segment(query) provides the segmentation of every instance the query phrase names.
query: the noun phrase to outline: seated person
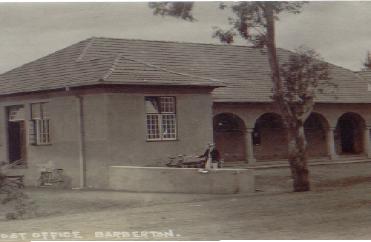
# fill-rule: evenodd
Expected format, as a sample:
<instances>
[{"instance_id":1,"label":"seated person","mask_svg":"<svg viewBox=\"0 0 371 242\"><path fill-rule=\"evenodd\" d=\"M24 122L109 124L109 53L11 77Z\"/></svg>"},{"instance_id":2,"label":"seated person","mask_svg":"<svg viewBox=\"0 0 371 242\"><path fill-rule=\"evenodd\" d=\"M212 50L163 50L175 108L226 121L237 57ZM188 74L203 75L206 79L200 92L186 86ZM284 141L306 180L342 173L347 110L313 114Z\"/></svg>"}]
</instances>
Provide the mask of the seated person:
<instances>
[{"instance_id":1,"label":"seated person","mask_svg":"<svg viewBox=\"0 0 371 242\"><path fill-rule=\"evenodd\" d=\"M216 148L214 143L210 143L207 148L203 155L197 156L200 158L204 158L205 162L205 169L210 169L211 167L214 169L218 168L218 164L220 160L220 154L218 150ZM210 156L210 160L209 158ZM210 163L211 161L211 165Z\"/></svg>"}]
</instances>

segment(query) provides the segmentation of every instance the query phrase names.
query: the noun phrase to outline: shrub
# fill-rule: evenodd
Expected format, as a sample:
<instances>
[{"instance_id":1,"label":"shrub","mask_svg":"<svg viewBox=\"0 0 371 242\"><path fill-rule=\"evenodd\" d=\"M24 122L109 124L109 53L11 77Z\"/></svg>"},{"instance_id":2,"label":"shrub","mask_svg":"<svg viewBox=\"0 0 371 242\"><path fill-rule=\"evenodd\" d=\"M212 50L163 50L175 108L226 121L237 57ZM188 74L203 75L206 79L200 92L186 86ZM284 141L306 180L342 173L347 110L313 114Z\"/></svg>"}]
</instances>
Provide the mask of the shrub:
<instances>
[{"instance_id":1,"label":"shrub","mask_svg":"<svg viewBox=\"0 0 371 242\"><path fill-rule=\"evenodd\" d=\"M31 218L37 215L37 208L35 204L26 193L22 190L18 181L10 180L0 171L0 192L3 196L0 199L1 204L5 205L6 204L11 204L14 211L9 211L6 215L6 219L10 220L19 219Z\"/></svg>"}]
</instances>

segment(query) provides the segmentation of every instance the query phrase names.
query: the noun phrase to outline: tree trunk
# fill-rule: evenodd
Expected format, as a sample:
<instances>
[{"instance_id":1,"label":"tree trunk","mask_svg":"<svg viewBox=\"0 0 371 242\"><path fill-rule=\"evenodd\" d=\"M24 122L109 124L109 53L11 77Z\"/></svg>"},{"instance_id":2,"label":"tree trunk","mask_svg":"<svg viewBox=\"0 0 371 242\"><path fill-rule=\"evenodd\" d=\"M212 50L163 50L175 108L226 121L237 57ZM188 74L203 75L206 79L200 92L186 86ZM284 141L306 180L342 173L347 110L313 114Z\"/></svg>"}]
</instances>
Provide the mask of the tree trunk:
<instances>
[{"instance_id":1,"label":"tree trunk","mask_svg":"<svg viewBox=\"0 0 371 242\"><path fill-rule=\"evenodd\" d=\"M284 96L284 86L280 76L279 64L276 51L275 36L275 18L273 9L271 3L266 3L264 10L265 17L267 21L266 25L267 29L266 38L266 42L268 59L271 71L273 86L273 100L279 109L288 130L288 135L289 145L288 149L289 157L288 159L294 184L293 185L295 192L308 191L310 190L309 175L309 171L307 167L306 142L304 132L303 119L298 120L298 119L291 109Z\"/></svg>"},{"instance_id":2,"label":"tree trunk","mask_svg":"<svg viewBox=\"0 0 371 242\"><path fill-rule=\"evenodd\" d=\"M287 103L284 99L284 87L283 83L281 79L280 72L279 61L277 57L276 45L275 36L275 18L273 9L271 3L266 2L264 11L267 23L266 25L267 31L265 41L266 41L267 53L269 63L271 72L271 76L273 87L273 98L285 120L291 115L290 109Z\"/></svg>"},{"instance_id":3,"label":"tree trunk","mask_svg":"<svg viewBox=\"0 0 371 242\"><path fill-rule=\"evenodd\" d=\"M288 155L288 159L290 166L292 176L293 180L293 187L295 192L302 192L310 190L309 173L307 162L306 142L304 130L304 122L301 120L295 121L288 127L288 138L289 142Z\"/></svg>"},{"instance_id":4,"label":"tree trunk","mask_svg":"<svg viewBox=\"0 0 371 242\"><path fill-rule=\"evenodd\" d=\"M0 171L0 189L1 191L1 186L2 188L4 182L6 178L4 174Z\"/></svg>"},{"instance_id":5,"label":"tree trunk","mask_svg":"<svg viewBox=\"0 0 371 242\"><path fill-rule=\"evenodd\" d=\"M0 162L0 191L4 183L6 178L5 174L3 170L3 166L5 166L1 163L3 162Z\"/></svg>"}]
</instances>

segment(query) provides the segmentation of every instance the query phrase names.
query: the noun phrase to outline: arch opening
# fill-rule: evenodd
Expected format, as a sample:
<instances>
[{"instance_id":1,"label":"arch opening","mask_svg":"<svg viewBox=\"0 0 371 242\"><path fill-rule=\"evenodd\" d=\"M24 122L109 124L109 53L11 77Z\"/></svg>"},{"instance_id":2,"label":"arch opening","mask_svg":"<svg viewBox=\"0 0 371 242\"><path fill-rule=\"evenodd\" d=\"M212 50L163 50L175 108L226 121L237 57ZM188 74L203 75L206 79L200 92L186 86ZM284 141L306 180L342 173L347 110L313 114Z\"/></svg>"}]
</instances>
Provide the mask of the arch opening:
<instances>
[{"instance_id":1,"label":"arch opening","mask_svg":"<svg viewBox=\"0 0 371 242\"><path fill-rule=\"evenodd\" d=\"M242 119L236 115L231 113L222 113L217 115L213 117L213 122L214 142L222 157L226 162L237 161L242 161L246 160L245 139L245 125Z\"/></svg>"},{"instance_id":2,"label":"arch opening","mask_svg":"<svg viewBox=\"0 0 371 242\"><path fill-rule=\"evenodd\" d=\"M305 120L304 127L307 144L307 152L308 156L314 158L323 157L328 155L327 146L327 140L326 133L329 126L328 122L324 116L318 113L311 113L309 117Z\"/></svg>"},{"instance_id":3,"label":"arch opening","mask_svg":"<svg viewBox=\"0 0 371 242\"><path fill-rule=\"evenodd\" d=\"M253 134L254 153L256 158L258 161L271 160L277 160L286 159L288 154L287 131L285 127L281 116L275 113L265 113L258 118L255 123Z\"/></svg>"},{"instance_id":4,"label":"arch opening","mask_svg":"<svg viewBox=\"0 0 371 242\"><path fill-rule=\"evenodd\" d=\"M359 114L355 113L344 113L338 120L335 132L335 138L337 153L341 155L354 154L360 154L364 152L363 143L363 132L365 128L365 122L363 118Z\"/></svg>"}]
</instances>

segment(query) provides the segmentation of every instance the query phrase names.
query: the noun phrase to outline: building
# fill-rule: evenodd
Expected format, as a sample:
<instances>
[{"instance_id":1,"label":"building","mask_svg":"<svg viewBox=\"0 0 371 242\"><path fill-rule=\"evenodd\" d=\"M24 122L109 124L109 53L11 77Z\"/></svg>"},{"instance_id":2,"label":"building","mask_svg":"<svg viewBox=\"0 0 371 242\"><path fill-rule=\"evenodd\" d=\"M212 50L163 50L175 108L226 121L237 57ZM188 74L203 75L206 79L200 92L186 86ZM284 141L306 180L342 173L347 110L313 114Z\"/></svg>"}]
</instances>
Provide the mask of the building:
<instances>
[{"instance_id":1,"label":"building","mask_svg":"<svg viewBox=\"0 0 371 242\"><path fill-rule=\"evenodd\" d=\"M237 46L100 38L90 38L49 55L0 75L1 133L0 159L15 166L12 172L25 174L27 184L36 184L40 171L49 165L62 169L71 180L72 186L103 188L107 186L108 167L116 165L152 166L163 166L170 154L201 154L207 143L214 139L226 162L255 164L259 162L283 160L287 154L287 140L280 116L274 109L270 98L272 85L265 51L243 46ZM314 111L305 123L310 157L329 161L347 157L368 158L370 154L369 130L371 123L371 97L367 89L367 81L352 71L330 64L331 79L338 87L319 95ZM290 52L280 49L279 58L287 58Z\"/></svg>"}]
</instances>

